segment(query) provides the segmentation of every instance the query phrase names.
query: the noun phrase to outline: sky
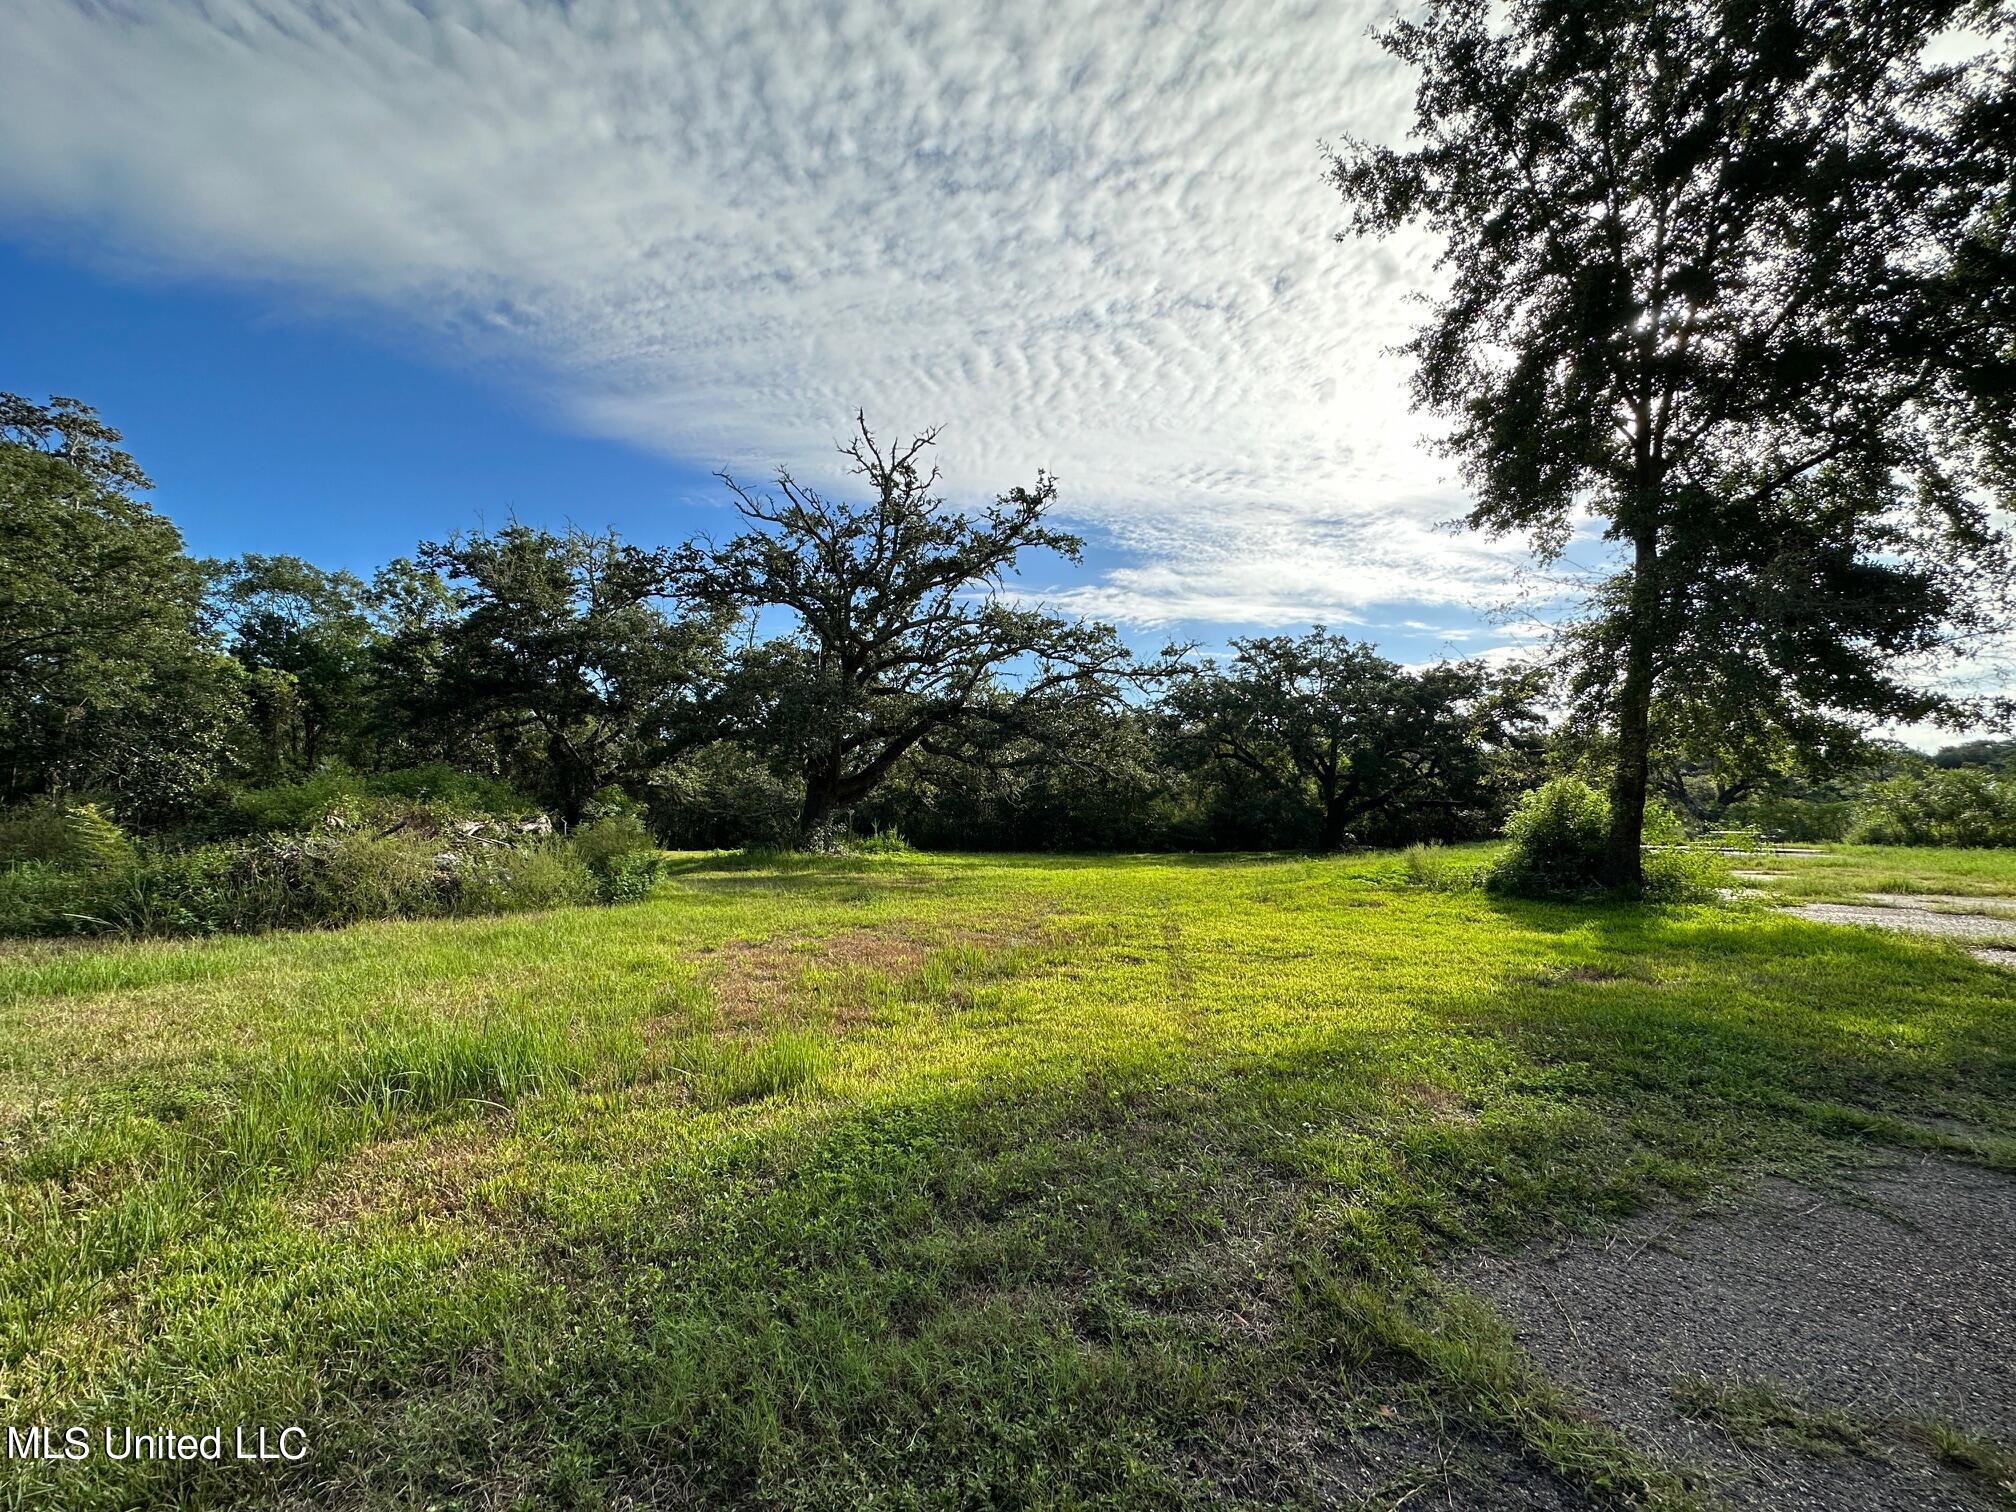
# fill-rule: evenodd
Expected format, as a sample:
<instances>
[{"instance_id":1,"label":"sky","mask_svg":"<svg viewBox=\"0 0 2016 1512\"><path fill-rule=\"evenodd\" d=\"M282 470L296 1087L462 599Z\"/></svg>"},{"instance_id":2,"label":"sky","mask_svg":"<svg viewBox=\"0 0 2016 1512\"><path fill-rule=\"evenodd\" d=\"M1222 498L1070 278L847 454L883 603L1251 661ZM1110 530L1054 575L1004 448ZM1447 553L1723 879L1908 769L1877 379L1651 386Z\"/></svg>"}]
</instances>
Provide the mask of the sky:
<instances>
[{"instance_id":1,"label":"sky","mask_svg":"<svg viewBox=\"0 0 2016 1512\"><path fill-rule=\"evenodd\" d=\"M937 454L954 504L1056 473L1062 521L1088 539L1085 562L1031 561L1016 588L1155 645L1331 624L1409 663L1449 654L1512 657L1535 643L1523 545L1452 528L1464 495L1407 397L1402 341L1435 283L1434 245L1416 236L1339 243L1344 207L1324 176L1324 141L1401 138L1412 83L1368 38L1372 3L1053 3L574 0L10 0L0 77L0 388L82 397L119 426L196 553L288 552L363 572L423 539L509 518L613 527L647 543L734 527L716 469L837 482L833 445L860 408L883 434L943 425Z\"/></svg>"}]
</instances>

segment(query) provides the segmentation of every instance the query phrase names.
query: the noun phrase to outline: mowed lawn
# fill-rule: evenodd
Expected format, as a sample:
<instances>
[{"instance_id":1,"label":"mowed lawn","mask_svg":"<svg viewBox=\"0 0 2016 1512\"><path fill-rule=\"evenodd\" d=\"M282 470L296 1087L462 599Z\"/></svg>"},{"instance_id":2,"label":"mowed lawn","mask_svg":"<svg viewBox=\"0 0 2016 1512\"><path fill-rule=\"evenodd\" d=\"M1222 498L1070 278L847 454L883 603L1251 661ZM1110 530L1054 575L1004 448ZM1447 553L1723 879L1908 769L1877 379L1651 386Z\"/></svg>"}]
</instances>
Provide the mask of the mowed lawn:
<instances>
[{"instance_id":1,"label":"mowed lawn","mask_svg":"<svg viewBox=\"0 0 2016 1512\"><path fill-rule=\"evenodd\" d=\"M1670 909L1531 905L1409 888L1400 859L925 857L814 861L690 857L646 904L207 942L9 947L0 957L1 1387L8 1424L306 1427L314 1450L299 1464L6 1464L7 1505L975 1505L1288 1501L1313 1494L1296 1425L1411 1422L1434 1445L1483 1445L1599 1499L1683 1503L1688 1494L1523 1364L1498 1319L1437 1278L1455 1251L1607 1222L1666 1193L1906 1145L2016 1170L2016 978L1940 942L1811 924L1754 905ZM1868 866L1937 891L2016 890L2016 866L1958 889L1939 853L1887 852Z\"/></svg>"}]
</instances>

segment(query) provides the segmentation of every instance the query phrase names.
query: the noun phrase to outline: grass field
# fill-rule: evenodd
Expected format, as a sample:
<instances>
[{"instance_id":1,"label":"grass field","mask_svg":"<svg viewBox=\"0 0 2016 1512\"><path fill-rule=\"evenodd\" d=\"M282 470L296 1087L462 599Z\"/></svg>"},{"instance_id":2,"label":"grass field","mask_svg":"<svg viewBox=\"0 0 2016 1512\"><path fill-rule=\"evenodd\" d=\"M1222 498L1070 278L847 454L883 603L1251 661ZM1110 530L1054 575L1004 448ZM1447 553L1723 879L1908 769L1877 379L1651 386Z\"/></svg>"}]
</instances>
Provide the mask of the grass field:
<instances>
[{"instance_id":1,"label":"grass field","mask_svg":"<svg viewBox=\"0 0 2016 1512\"><path fill-rule=\"evenodd\" d=\"M1765 890L1804 900L1851 901L1866 893L1927 893L1966 897L2016 899L2016 851L1832 845L1817 855L1778 856L1769 854L1735 859L1737 867L1780 874L1754 881Z\"/></svg>"},{"instance_id":2,"label":"grass field","mask_svg":"<svg viewBox=\"0 0 2016 1512\"><path fill-rule=\"evenodd\" d=\"M625 907L192 943L14 947L0 957L0 1384L9 1424L306 1425L314 1450L301 1464L7 1464L7 1505L510 1505L1202 1503L1233 1492L1289 1503L1306 1493L1281 1447L1301 1419L1412 1421L1437 1442L1491 1444L1599 1499L1684 1505L1686 1488L1585 1417L1513 1350L1501 1322L1436 1279L1455 1251L1607 1222L1664 1193L1691 1193L1754 1169L1831 1163L1870 1145L1927 1148L2016 1171L2016 997L2010 976L1947 944L1810 924L1755 906L1673 909L1531 905L1409 888L1395 856L1332 860L899 857L849 861L686 860L653 901ZM1810 862L1813 888L1908 876L1931 891L2016 891L2009 859L1893 850Z\"/></svg>"}]
</instances>

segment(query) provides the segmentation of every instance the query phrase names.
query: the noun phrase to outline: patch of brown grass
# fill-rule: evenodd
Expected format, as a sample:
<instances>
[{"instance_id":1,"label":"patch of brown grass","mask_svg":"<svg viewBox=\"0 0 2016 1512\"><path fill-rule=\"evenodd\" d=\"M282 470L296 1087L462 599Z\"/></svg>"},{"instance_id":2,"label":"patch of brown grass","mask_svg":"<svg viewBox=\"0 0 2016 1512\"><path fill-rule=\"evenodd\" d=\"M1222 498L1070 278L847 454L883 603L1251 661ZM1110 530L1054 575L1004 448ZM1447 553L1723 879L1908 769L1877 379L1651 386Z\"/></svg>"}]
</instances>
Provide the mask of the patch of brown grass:
<instances>
[{"instance_id":1,"label":"patch of brown grass","mask_svg":"<svg viewBox=\"0 0 2016 1512\"><path fill-rule=\"evenodd\" d=\"M844 1032L870 1025L895 997L918 980L935 954L952 951L998 954L1030 942L1034 929L957 929L925 935L883 928L859 927L824 936L787 936L755 941L734 941L703 954L703 967L715 1004L714 1031L738 1037L762 1036L782 1028L818 1028ZM965 994L956 984L949 991L955 1007Z\"/></svg>"},{"instance_id":2,"label":"patch of brown grass","mask_svg":"<svg viewBox=\"0 0 2016 1512\"><path fill-rule=\"evenodd\" d=\"M1552 968L1519 978L1519 985L1553 987L1571 984L1598 985L1625 980L1623 973L1587 964Z\"/></svg>"},{"instance_id":3,"label":"patch of brown grass","mask_svg":"<svg viewBox=\"0 0 2016 1512\"><path fill-rule=\"evenodd\" d=\"M878 987L914 976L929 954L929 947L915 938L868 929L852 929L830 937L734 941L715 952L710 983L716 1003L716 1030L736 1035L768 1032L780 1027L828 1026L840 1029L855 1028L873 1018Z\"/></svg>"},{"instance_id":4,"label":"patch of brown grass","mask_svg":"<svg viewBox=\"0 0 2016 1512\"><path fill-rule=\"evenodd\" d=\"M1403 1095L1417 1105L1426 1109L1433 1120L1440 1123L1470 1125L1476 1122L1477 1112L1460 1093L1443 1085L1426 1081L1413 1081L1401 1088Z\"/></svg>"},{"instance_id":5,"label":"patch of brown grass","mask_svg":"<svg viewBox=\"0 0 2016 1512\"><path fill-rule=\"evenodd\" d=\"M443 1222L482 1216L486 1207L479 1189L492 1179L509 1175L521 1162L495 1121L394 1139L364 1147L322 1171L317 1180L288 1205L311 1229L331 1229L388 1217L409 1223Z\"/></svg>"}]
</instances>

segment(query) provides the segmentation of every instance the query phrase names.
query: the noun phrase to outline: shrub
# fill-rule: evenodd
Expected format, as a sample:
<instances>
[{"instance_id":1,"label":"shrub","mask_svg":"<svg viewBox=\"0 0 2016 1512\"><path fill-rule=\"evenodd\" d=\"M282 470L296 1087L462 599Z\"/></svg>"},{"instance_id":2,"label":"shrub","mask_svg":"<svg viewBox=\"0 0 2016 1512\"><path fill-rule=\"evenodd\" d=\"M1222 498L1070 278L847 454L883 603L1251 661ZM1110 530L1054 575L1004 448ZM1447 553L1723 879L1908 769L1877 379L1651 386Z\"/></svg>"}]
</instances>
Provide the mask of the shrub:
<instances>
[{"instance_id":1,"label":"shrub","mask_svg":"<svg viewBox=\"0 0 2016 1512\"><path fill-rule=\"evenodd\" d=\"M1491 867L1486 883L1493 891L1540 898L1578 897L1599 890L1609 818L1608 798L1578 779L1562 776L1524 795L1506 824L1505 834L1509 843Z\"/></svg>"},{"instance_id":2,"label":"shrub","mask_svg":"<svg viewBox=\"0 0 2016 1512\"><path fill-rule=\"evenodd\" d=\"M549 841L541 844L487 848L462 853L449 868L455 880L453 912L461 913L499 912L547 908L594 902L599 895L596 876L565 842Z\"/></svg>"},{"instance_id":3,"label":"shrub","mask_svg":"<svg viewBox=\"0 0 2016 1512\"><path fill-rule=\"evenodd\" d=\"M604 903L638 902L650 894L659 879L663 861L640 815L627 810L615 812L575 831L569 842L573 853L590 871L597 898Z\"/></svg>"},{"instance_id":4,"label":"shrub","mask_svg":"<svg viewBox=\"0 0 2016 1512\"><path fill-rule=\"evenodd\" d=\"M2016 775L1977 769L1935 769L1886 781L1873 790L1848 838L1855 843L1946 846L1967 848L2016 846Z\"/></svg>"},{"instance_id":5,"label":"shrub","mask_svg":"<svg viewBox=\"0 0 2016 1512\"><path fill-rule=\"evenodd\" d=\"M572 848L582 861L592 868L601 868L619 858L656 849L654 842L642 819L634 813L620 812L595 821L576 830L571 837Z\"/></svg>"},{"instance_id":6,"label":"shrub","mask_svg":"<svg viewBox=\"0 0 2016 1512\"><path fill-rule=\"evenodd\" d=\"M650 815L654 831L673 846L706 849L789 844L794 837L802 794L799 784L774 772L766 763L731 742L719 742L690 753L663 771L653 790Z\"/></svg>"},{"instance_id":7,"label":"shrub","mask_svg":"<svg viewBox=\"0 0 2016 1512\"><path fill-rule=\"evenodd\" d=\"M894 827L879 826L866 836L842 835L837 838L837 848L846 853L865 856L914 854L913 848Z\"/></svg>"},{"instance_id":8,"label":"shrub","mask_svg":"<svg viewBox=\"0 0 2016 1512\"><path fill-rule=\"evenodd\" d=\"M664 858L656 852L630 852L613 857L596 871L595 878L599 901L610 904L636 902L648 897L655 887L662 873Z\"/></svg>"},{"instance_id":9,"label":"shrub","mask_svg":"<svg viewBox=\"0 0 2016 1512\"><path fill-rule=\"evenodd\" d=\"M125 833L92 802L69 803L50 798L17 806L0 816L0 862L41 862L61 866L103 870L123 867L133 860L133 848Z\"/></svg>"},{"instance_id":10,"label":"shrub","mask_svg":"<svg viewBox=\"0 0 2016 1512\"><path fill-rule=\"evenodd\" d=\"M1646 805L1641 833L1642 844L1657 846L1676 846L1688 844L1689 838L1685 823L1679 814L1659 799L1649 799ZM1608 808L1607 799L1604 804L1605 821L1607 825Z\"/></svg>"},{"instance_id":11,"label":"shrub","mask_svg":"<svg viewBox=\"0 0 2016 1512\"><path fill-rule=\"evenodd\" d=\"M1557 778L1525 796L1506 825L1507 847L1490 869L1485 884L1495 892L1538 898L1576 898L1600 893L1609 816L1608 797L1575 778ZM1730 881L1727 865L1718 852L1689 847L1680 818L1662 804L1647 806L1644 837L1649 848L1642 858L1645 900L1662 903L1712 902Z\"/></svg>"},{"instance_id":12,"label":"shrub","mask_svg":"<svg viewBox=\"0 0 2016 1512\"><path fill-rule=\"evenodd\" d=\"M348 834L295 839L271 837L149 853L105 900L102 916L119 928L136 933L252 932L303 925L335 926L379 918L422 917L447 911L453 892L444 885L430 848L413 840Z\"/></svg>"}]
</instances>

